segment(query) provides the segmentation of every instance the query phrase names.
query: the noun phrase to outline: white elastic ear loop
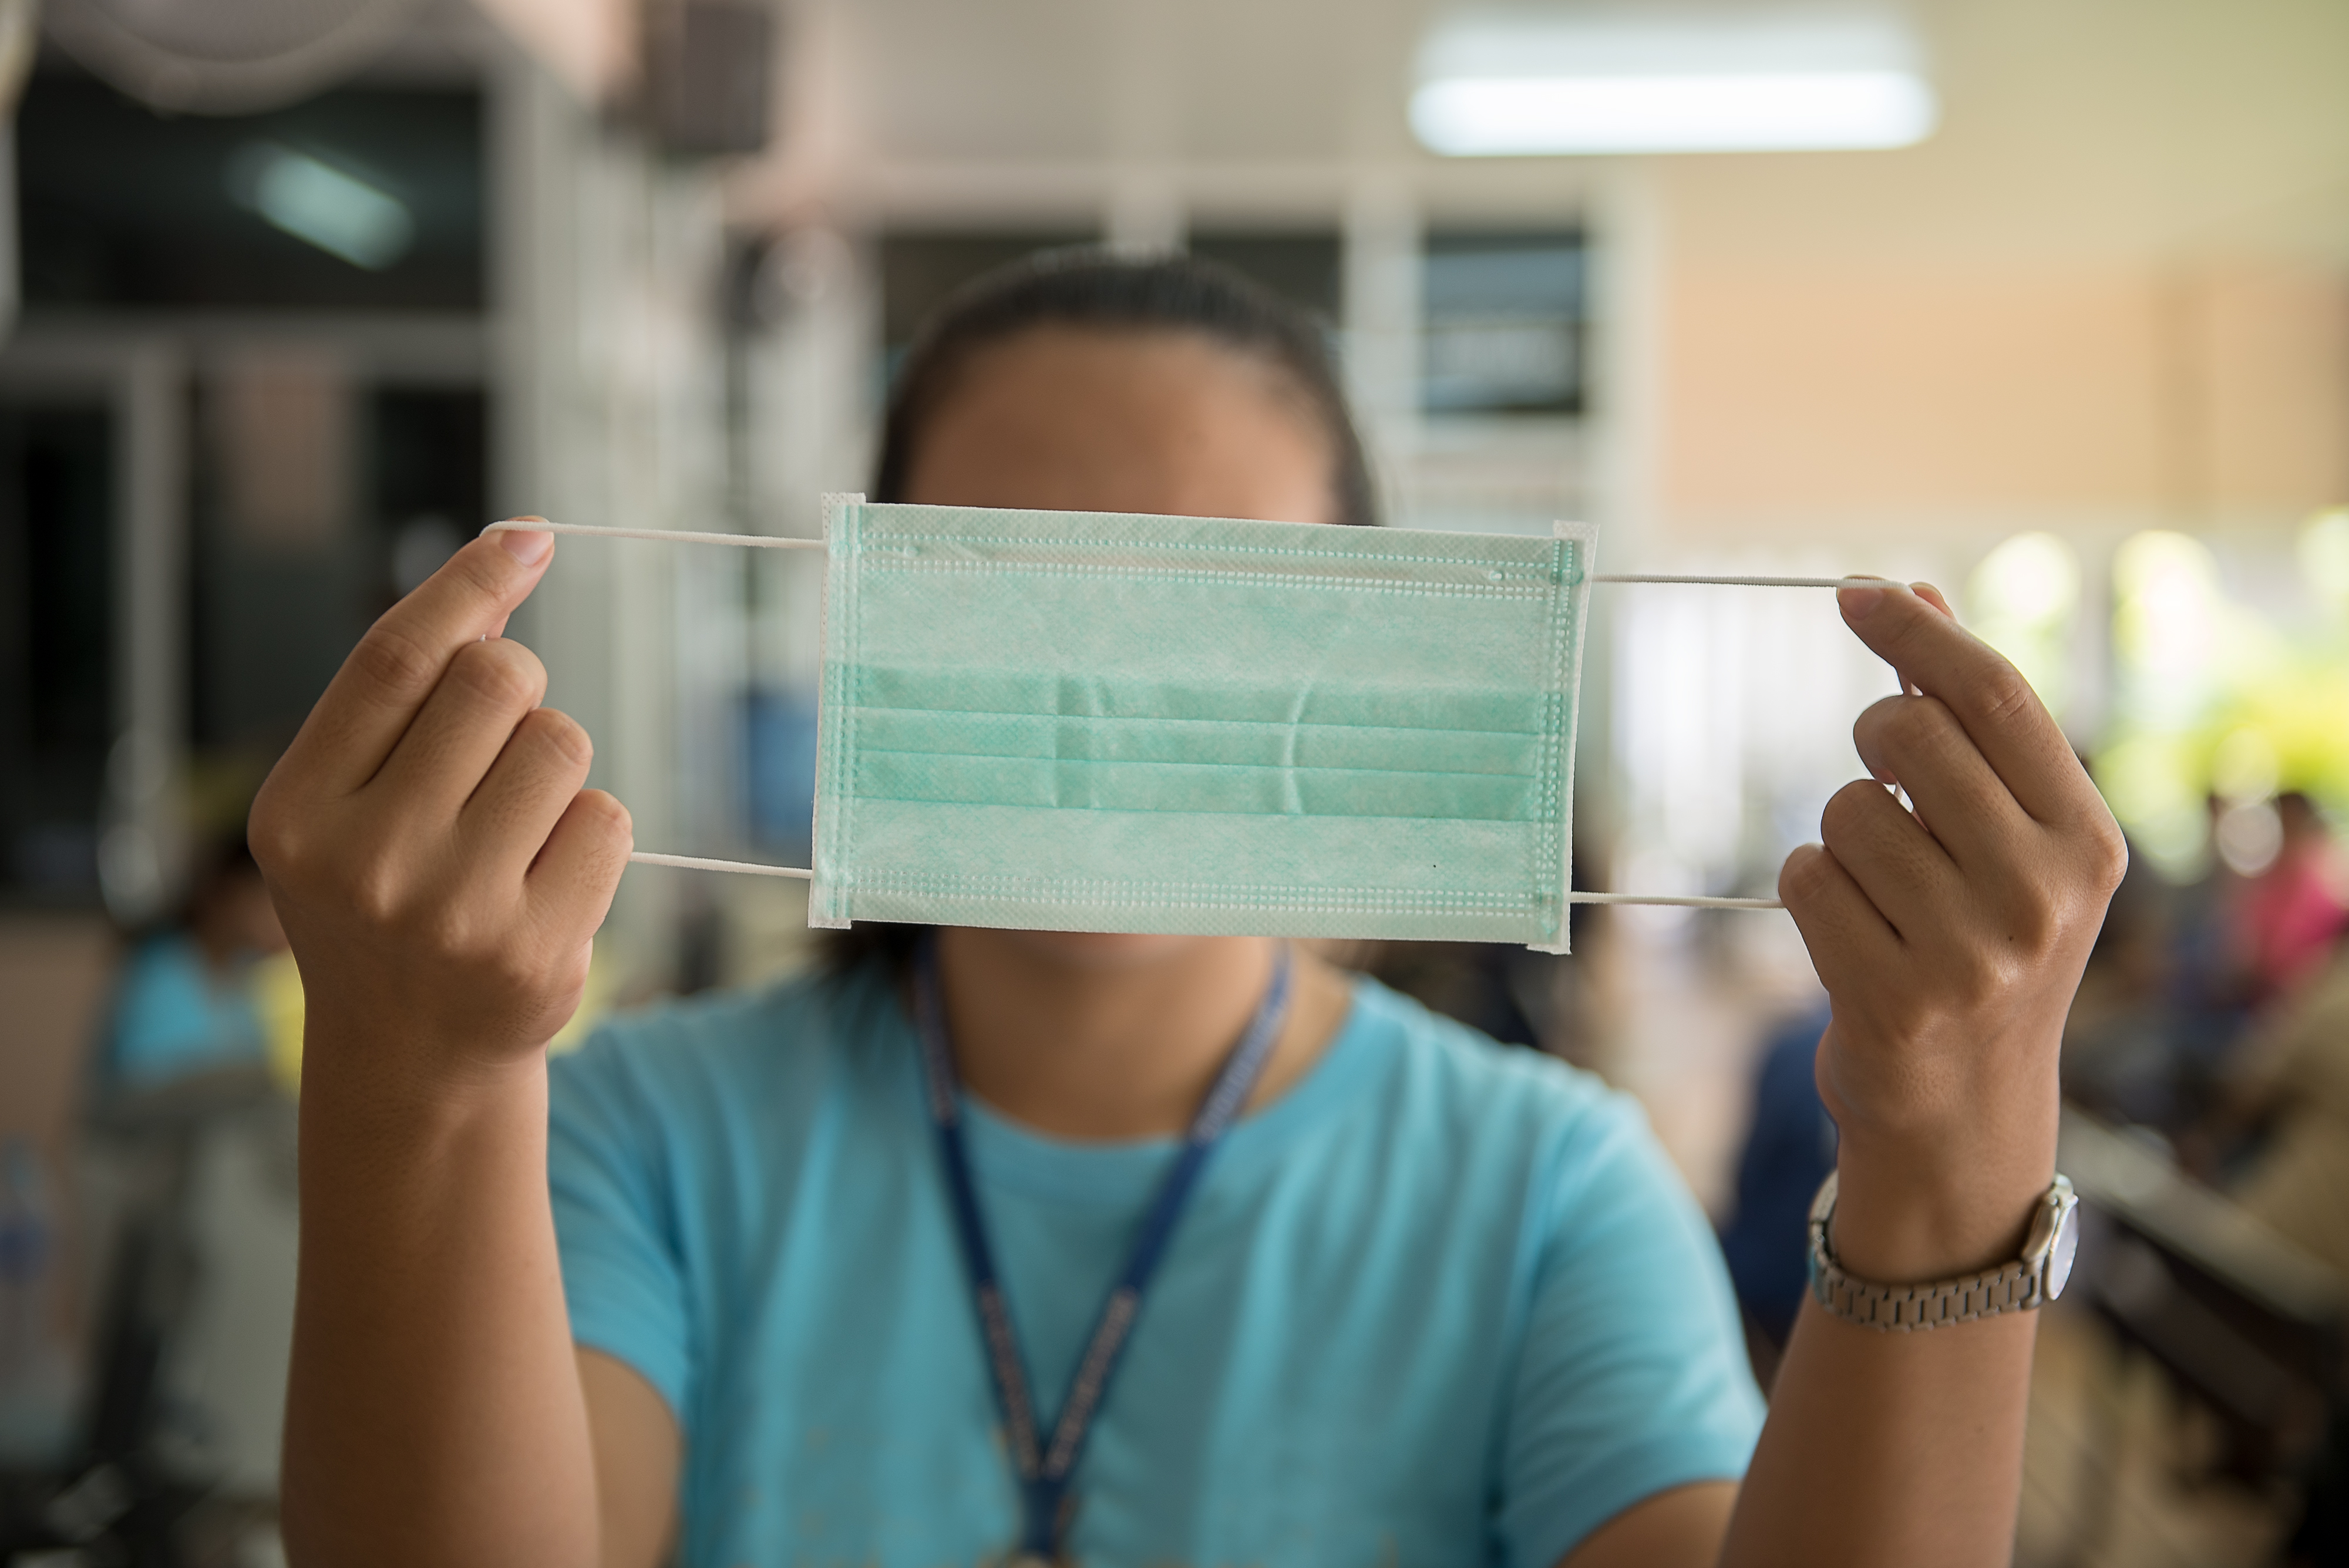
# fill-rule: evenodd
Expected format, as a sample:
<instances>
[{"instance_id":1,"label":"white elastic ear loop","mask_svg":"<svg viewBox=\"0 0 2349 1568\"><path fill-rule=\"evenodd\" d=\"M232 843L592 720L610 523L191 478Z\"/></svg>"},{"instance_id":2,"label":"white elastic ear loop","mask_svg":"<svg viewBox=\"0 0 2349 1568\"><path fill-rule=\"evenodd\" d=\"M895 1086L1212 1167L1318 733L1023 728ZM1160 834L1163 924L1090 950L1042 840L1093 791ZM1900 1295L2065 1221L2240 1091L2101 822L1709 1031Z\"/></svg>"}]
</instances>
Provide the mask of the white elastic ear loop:
<instances>
[{"instance_id":1,"label":"white elastic ear loop","mask_svg":"<svg viewBox=\"0 0 2349 1568\"><path fill-rule=\"evenodd\" d=\"M757 875L802 880L812 880L812 869L642 851L632 851L628 858L633 862L684 869L705 870Z\"/></svg>"},{"instance_id":2,"label":"white elastic ear loop","mask_svg":"<svg viewBox=\"0 0 2349 1568\"><path fill-rule=\"evenodd\" d=\"M823 540L726 533L644 529L510 520L490 524L482 532L526 531L676 543L819 551L826 547ZM1866 576L1826 577L1641 574L1593 574L1588 580L1594 584L1826 588L1886 586L1888 579ZM1567 903L1588 905L1635 905L1751 910L1783 909L1784 901L1769 898L1570 891L1563 895ZM653 866L812 880L812 869L635 850L629 860Z\"/></svg>"},{"instance_id":3,"label":"white elastic ear loop","mask_svg":"<svg viewBox=\"0 0 2349 1568\"><path fill-rule=\"evenodd\" d=\"M504 520L485 525L482 534L516 531L634 539L663 543L679 543L786 549L822 550L826 547L823 540L727 533L647 529L557 524L536 520Z\"/></svg>"}]
</instances>

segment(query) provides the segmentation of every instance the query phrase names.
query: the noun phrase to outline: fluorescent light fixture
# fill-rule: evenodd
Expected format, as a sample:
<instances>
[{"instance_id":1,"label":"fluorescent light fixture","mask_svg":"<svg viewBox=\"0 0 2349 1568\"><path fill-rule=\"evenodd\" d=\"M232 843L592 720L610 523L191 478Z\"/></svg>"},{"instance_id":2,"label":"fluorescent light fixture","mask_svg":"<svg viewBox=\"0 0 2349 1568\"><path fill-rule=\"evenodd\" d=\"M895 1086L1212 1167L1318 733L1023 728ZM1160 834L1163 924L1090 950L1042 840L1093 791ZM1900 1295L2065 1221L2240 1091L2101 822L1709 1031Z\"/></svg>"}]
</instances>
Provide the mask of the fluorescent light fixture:
<instances>
[{"instance_id":1,"label":"fluorescent light fixture","mask_svg":"<svg viewBox=\"0 0 2349 1568\"><path fill-rule=\"evenodd\" d=\"M1435 81L1420 88L1412 103L1413 128L1430 150L1454 156L1837 150L1899 147L1920 141L1935 124L1935 102L1930 88L1912 76L1891 72L1845 73L1510 78Z\"/></svg>"},{"instance_id":2,"label":"fluorescent light fixture","mask_svg":"<svg viewBox=\"0 0 2349 1568\"><path fill-rule=\"evenodd\" d=\"M1429 150L1451 156L1606 154L1862 149L1908 146L1931 134L1939 109L1912 36L1892 17L1881 16L1570 16L1506 12L1461 14L1438 24L1422 49L1410 119Z\"/></svg>"},{"instance_id":3,"label":"fluorescent light fixture","mask_svg":"<svg viewBox=\"0 0 2349 1568\"><path fill-rule=\"evenodd\" d=\"M229 169L230 192L235 199L274 226L362 269L376 271L391 265L406 254L413 244L414 225L409 208L397 198L363 180L307 155L274 143L255 142L240 151Z\"/></svg>"}]
</instances>

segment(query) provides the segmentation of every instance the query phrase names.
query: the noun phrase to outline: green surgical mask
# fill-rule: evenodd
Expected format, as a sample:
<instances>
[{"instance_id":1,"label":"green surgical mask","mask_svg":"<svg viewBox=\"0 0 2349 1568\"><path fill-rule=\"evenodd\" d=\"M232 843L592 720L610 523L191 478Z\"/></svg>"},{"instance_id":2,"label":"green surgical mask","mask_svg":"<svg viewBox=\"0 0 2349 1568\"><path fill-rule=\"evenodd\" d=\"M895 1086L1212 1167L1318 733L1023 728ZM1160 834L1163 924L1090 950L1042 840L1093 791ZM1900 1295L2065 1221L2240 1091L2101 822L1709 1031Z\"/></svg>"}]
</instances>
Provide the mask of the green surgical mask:
<instances>
[{"instance_id":1,"label":"green surgical mask","mask_svg":"<svg viewBox=\"0 0 2349 1568\"><path fill-rule=\"evenodd\" d=\"M1592 534L1573 524L1536 539L1180 517L884 504L835 496L830 500L811 924L874 920L1051 929L1504 940L1566 951L1577 700Z\"/></svg>"}]
</instances>

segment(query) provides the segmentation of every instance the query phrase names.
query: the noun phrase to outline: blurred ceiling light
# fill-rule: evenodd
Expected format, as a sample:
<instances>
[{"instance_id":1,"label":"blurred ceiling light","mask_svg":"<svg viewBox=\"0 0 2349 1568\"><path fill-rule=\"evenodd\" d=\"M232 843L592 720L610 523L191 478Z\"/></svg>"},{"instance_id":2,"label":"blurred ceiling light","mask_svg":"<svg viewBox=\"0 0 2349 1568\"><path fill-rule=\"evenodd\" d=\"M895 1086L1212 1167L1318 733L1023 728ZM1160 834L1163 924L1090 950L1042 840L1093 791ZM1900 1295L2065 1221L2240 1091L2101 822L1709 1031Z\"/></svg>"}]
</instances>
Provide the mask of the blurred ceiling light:
<instances>
[{"instance_id":1,"label":"blurred ceiling light","mask_svg":"<svg viewBox=\"0 0 2349 1568\"><path fill-rule=\"evenodd\" d=\"M413 245L414 222L405 203L378 187L310 156L274 143L254 142L243 149L231 162L228 183L232 197L275 227L365 270L382 270L402 258Z\"/></svg>"},{"instance_id":2,"label":"blurred ceiling light","mask_svg":"<svg viewBox=\"0 0 2349 1568\"><path fill-rule=\"evenodd\" d=\"M2261 728L2245 724L2229 732L2213 751L2209 768L2211 790L2227 801L2240 804L2265 802L2276 794L2281 783L2282 762L2273 740Z\"/></svg>"},{"instance_id":3,"label":"blurred ceiling light","mask_svg":"<svg viewBox=\"0 0 2349 1568\"><path fill-rule=\"evenodd\" d=\"M2062 716L2067 695L2065 675L2070 659L2073 622L2079 603L2081 575L2076 553L2065 540L2041 531L2013 535L1986 556L1970 577L1965 602L1972 629L2015 665L2050 709Z\"/></svg>"},{"instance_id":4,"label":"blurred ceiling light","mask_svg":"<svg viewBox=\"0 0 2349 1568\"><path fill-rule=\"evenodd\" d=\"M1433 151L1451 156L1663 153L1893 148L1921 141L1937 124L1938 108L1914 36L1892 16L1863 14L1589 16L1477 11L1439 21L1422 47L1410 119L1421 142Z\"/></svg>"},{"instance_id":5,"label":"blurred ceiling light","mask_svg":"<svg viewBox=\"0 0 2349 1568\"><path fill-rule=\"evenodd\" d=\"M2218 854L2230 870L2241 877L2256 877L2273 865L2282 847L2283 834L2280 812L2271 802L2261 801L2230 805L2219 815L2213 835Z\"/></svg>"},{"instance_id":6,"label":"blurred ceiling light","mask_svg":"<svg viewBox=\"0 0 2349 1568\"><path fill-rule=\"evenodd\" d=\"M2184 701L2190 687L2199 695L2199 677L2207 677L2220 632L2223 600L2216 558L2201 541L2173 531L2155 530L2134 535L2116 550L2112 567L2116 601L2113 636L2123 663L2158 679L2165 691Z\"/></svg>"},{"instance_id":7,"label":"blurred ceiling light","mask_svg":"<svg viewBox=\"0 0 2349 1568\"><path fill-rule=\"evenodd\" d=\"M2066 541L2044 532L2028 532L2011 536L1984 557L1970 581L1969 606L1979 615L2033 626L2067 618L2078 606L2081 575L2076 554Z\"/></svg>"}]
</instances>

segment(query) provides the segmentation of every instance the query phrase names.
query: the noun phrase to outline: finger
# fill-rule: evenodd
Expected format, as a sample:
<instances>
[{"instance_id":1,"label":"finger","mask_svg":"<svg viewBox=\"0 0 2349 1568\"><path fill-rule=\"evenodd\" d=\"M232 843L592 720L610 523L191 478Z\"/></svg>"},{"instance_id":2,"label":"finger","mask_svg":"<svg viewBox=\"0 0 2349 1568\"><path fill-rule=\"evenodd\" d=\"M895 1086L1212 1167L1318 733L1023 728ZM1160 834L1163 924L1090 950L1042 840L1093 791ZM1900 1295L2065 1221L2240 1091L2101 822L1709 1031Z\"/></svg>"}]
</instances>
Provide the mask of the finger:
<instances>
[{"instance_id":1,"label":"finger","mask_svg":"<svg viewBox=\"0 0 2349 1568\"><path fill-rule=\"evenodd\" d=\"M1896 666L1895 673L1902 695L1916 695L1918 688L1906 672ZM1954 614L1949 611L1946 602L1940 597L1939 591L1931 589L1929 600L1954 620ZM1929 597L1923 590L1927 585L1910 585L1911 592L1919 592L1920 597ZM1874 577L1874 581L1889 587L1895 586L1890 578Z\"/></svg>"},{"instance_id":2,"label":"finger","mask_svg":"<svg viewBox=\"0 0 2349 1568\"><path fill-rule=\"evenodd\" d=\"M1907 941L1920 941L1960 894L1961 877L1946 851L1881 785L1863 779L1846 785L1831 797L1822 814L1821 836L1825 846L1890 927Z\"/></svg>"},{"instance_id":3,"label":"finger","mask_svg":"<svg viewBox=\"0 0 2349 1568\"><path fill-rule=\"evenodd\" d=\"M553 535L534 532L506 532L473 540L460 550L435 574L381 617L347 658L288 749L285 761L306 789L330 794L349 794L373 778L434 690L456 651L498 627L542 578L553 555Z\"/></svg>"},{"instance_id":4,"label":"finger","mask_svg":"<svg viewBox=\"0 0 2349 1568\"><path fill-rule=\"evenodd\" d=\"M1953 622L1957 620L1956 615L1938 588L1927 583L1911 583L1910 589ZM1904 673L1899 675L1903 693L1910 695L1920 694L1918 686Z\"/></svg>"},{"instance_id":5,"label":"finger","mask_svg":"<svg viewBox=\"0 0 2349 1568\"><path fill-rule=\"evenodd\" d=\"M2008 661L1912 591L1897 586L1839 589L1837 597L1846 620L1861 640L1900 672L1904 681L1946 703L2009 792L2030 815L2043 822L2073 821L2096 798L2069 743L2028 684Z\"/></svg>"},{"instance_id":6,"label":"finger","mask_svg":"<svg viewBox=\"0 0 2349 1568\"><path fill-rule=\"evenodd\" d=\"M511 618L511 611L499 618L495 624L483 632L484 639L496 639L505 636ZM547 520L537 514L520 514L505 521L515 523L543 523Z\"/></svg>"},{"instance_id":7,"label":"finger","mask_svg":"<svg viewBox=\"0 0 2349 1568\"><path fill-rule=\"evenodd\" d=\"M1883 699L1866 710L1853 727L1856 749L1874 777L1881 783L1899 785L1911 799L1917 818L1959 865L1971 869L1986 866L2016 845L2032 824L1950 710L1938 698L1902 696Z\"/></svg>"},{"instance_id":8,"label":"finger","mask_svg":"<svg viewBox=\"0 0 2349 1568\"><path fill-rule=\"evenodd\" d=\"M613 796L599 789L576 793L560 816L528 874L524 887L533 919L554 942L583 942L591 938L605 918L633 844L632 822L626 809Z\"/></svg>"},{"instance_id":9,"label":"finger","mask_svg":"<svg viewBox=\"0 0 2349 1568\"><path fill-rule=\"evenodd\" d=\"M561 711L542 707L526 713L459 815L460 840L468 854L478 857L497 877L520 879L527 873L587 776L593 757L592 742L583 725Z\"/></svg>"},{"instance_id":10,"label":"finger","mask_svg":"<svg viewBox=\"0 0 2349 1568\"><path fill-rule=\"evenodd\" d=\"M1832 995L1848 992L1854 986L1880 979L1904 958L1899 937L1829 850L1815 843L1795 847L1783 865L1778 883L1779 895L1797 925L1820 980Z\"/></svg>"},{"instance_id":11,"label":"finger","mask_svg":"<svg viewBox=\"0 0 2349 1568\"><path fill-rule=\"evenodd\" d=\"M543 699L547 678L543 665L526 647L504 639L467 643L454 652L440 680L366 790L370 796L380 794L404 812L443 823L454 818L482 782L521 724Z\"/></svg>"}]
</instances>

